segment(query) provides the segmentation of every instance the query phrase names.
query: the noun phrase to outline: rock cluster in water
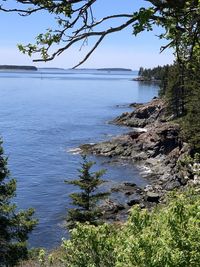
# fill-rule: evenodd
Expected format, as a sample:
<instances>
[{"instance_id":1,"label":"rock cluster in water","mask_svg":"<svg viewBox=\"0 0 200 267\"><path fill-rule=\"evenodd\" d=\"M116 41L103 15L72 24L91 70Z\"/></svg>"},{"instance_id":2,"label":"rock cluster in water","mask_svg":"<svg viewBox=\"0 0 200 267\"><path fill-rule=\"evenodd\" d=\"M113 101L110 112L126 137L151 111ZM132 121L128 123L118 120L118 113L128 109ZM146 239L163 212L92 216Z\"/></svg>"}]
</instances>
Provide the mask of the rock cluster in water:
<instances>
[{"instance_id":1,"label":"rock cluster in water","mask_svg":"<svg viewBox=\"0 0 200 267\"><path fill-rule=\"evenodd\" d=\"M185 185L188 183L188 174L179 171L177 162L189 154L189 145L183 142L181 137L179 125L171 121L166 115L166 106L163 100L155 98L147 104L131 105L136 108L131 112L127 112L118 117L111 122L118 125L124 125L130 128L130 133L115 137L110 140L92 145L86 144L80 147L82 152L105 156L111 159L120 159L132 161L137 166L145 170L141 173L148 179L149 183L145 188L139 188L136 184L124 183L119 185L110 191L117 192L122 194L127 197L125 203L120 203L112 200L108 200L102 205L105 212L105 219L120 220L124 218L131 206L138 204L142 207L150 208L160 202L161 202L166 192Z\"/></svg>"}]
</instances>

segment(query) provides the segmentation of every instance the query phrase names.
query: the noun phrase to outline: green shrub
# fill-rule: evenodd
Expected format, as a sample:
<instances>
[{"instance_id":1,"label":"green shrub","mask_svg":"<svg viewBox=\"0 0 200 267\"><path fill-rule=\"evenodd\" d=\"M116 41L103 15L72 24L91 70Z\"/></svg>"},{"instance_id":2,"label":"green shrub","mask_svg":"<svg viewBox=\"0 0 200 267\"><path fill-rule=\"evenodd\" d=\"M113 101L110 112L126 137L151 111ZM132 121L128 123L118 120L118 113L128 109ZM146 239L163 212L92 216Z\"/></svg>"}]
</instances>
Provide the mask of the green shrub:
<instances>
[{"instance_id":1,"label":"green shrub","mask_svg":"<svg viewBox=\"0 0 200 267\"><path fill-rule=\"evenodd\" d=\"M62 258L64 266L77 267L103 267L107 266L112 267L129 267L133 266L138 267L195 267L200 266L200 199L198 190L190 190L186 192L174 194L167 206L160 207L150 212L144 209L142 210L138 207L133 208L128 221L124 224L105 224L97 227L88 225L78 224L76 229L72 230L70 240L64 240L62 246L64 250Z\"/></svg>"}]
</instances>

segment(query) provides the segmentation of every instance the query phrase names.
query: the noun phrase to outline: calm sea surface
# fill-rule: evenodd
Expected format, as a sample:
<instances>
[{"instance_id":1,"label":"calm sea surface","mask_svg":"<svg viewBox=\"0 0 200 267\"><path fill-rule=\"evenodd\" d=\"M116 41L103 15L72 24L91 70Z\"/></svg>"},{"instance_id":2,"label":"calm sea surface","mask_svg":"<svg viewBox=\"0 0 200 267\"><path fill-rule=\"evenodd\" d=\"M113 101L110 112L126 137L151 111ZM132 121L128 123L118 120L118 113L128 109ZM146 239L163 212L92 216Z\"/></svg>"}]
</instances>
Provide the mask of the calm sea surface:
<instances>
[{"instance_id":1,"label":"calm sea surface","mask_svg":"<svg viewBox=\"0 0 200 267\"><path fill-rule=\"evenodd\" d=\"M80 155L69 152L83 143L91 143L104 140L127 131L127 128L111 125L107 122L123 112L130 110L126 105L132 102L146 102L157 95L158 88L154 85L146 85L130 80L138 73L134 72L78 71L40 70L36 72L0 72L0 133L4 141L4 149L9 158L9 168L13 177L17 179L17 196L14 200L19 208L33 207L36 211L35 215L39 220L39 224L29 239L31 246L43 246L49 249L59 244L62 237L67 235L63 226L70 201L68 194L77 189L65 184L63 180L76 178L78 174L77 169L81 160ZM97 162L95 169L107 168L107 172L103 179L109 180L108 186L123 181L131 181L143 186L146 182L140 177L139 172L135 167L128 164L110 164L107 158L93 158Z\"/></svg>"}]
</instances>

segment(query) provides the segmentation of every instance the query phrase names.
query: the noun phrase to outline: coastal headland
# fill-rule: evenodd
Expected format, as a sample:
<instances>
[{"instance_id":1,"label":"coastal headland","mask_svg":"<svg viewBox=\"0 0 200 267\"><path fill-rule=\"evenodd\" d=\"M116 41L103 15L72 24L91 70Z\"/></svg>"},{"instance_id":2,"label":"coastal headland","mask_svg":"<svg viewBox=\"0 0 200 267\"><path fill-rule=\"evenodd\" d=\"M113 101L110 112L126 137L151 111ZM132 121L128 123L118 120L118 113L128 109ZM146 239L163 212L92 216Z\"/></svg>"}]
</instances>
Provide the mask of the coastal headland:
<instances>
[{"instance_id":1,"label":"coastal headland","mask_svg":"<svg viewBox=\"0 0 200 267\"><path fill-rule=\"evenodd\" d=\"M179 165L180 161L190 154L190 149L188 144L182 139L180 126L171 120L166 111L166 104L162 99L155 98L147 104L138 104L134 103L130 105L134 110L130 112L126 112L121 115L109 123L126 126L130 128L130 132L113 138L111 140L91 145L87 144L80 146L81 152L85 154L93 154L107 157L111 160L126 160L131 162L141 170L141 175L146 178L149 184L142 188L133 183L129 183L125 182L111 189L113 193L119 192L124 195L123 202L108 200L102 205L105 212L105 219L117 221L122 220L126 217L131 206L138 204L143 208L150 208L163 201L166 193L174 189L182 187L186 185L200 182L199 180L195 180L191 170L180 170Z\"/></svg>"}]
</instances>

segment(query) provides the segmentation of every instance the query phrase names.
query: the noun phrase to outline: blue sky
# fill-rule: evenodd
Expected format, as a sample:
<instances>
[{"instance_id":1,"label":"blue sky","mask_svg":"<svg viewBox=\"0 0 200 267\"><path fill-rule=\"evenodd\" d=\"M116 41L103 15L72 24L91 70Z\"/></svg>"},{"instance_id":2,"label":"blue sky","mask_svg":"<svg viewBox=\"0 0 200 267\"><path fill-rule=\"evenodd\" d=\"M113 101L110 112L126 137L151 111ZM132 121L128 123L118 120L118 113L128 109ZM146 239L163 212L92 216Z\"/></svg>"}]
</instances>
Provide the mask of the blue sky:
<instances>
[{"instance_id":1,"label":"blue sky","mask_svg":"<svg viewBox=\"0 0 200 267\"><path fill-rule=\"evenodd\" d=\"M136 37L132 35L132 28L130 27L121 32L108 36L87 62L81 66L85 68L112 67L122 67L126 68L137 69L141 66L147 67L151 67L159 65L169 64L173 62L173 58L172 51L168 50L160 54L159 52L160 48L164 43L155 36L161 30L156 28L154 32L144 32ZM81 44L79 44L55 59L54 61L45 63L33 63L31 58L25 55L22 55L18 50L16 44L19 43L25 44L34 41L35 36L39 33L44 32L45 29L49 27L53 27L54 23L53 17L48 14L40 13L27 17L21 17L16 14L10 14L1 12L0 17L1 28L0 29L0 54L1 64L35 65L39 67L61 67L68 68L72 67L81 60L93 43L93 40L89 41L88 46L85 47L79 52ZM136 11L140 7L146 5L146 1L140 0L136 1L132 0L98 0L93 11L96 18L102 17L102 15L106 15ZM10 1L10 3L14 5L15 1ZM2 5L4 1L0 1ZM119 22L116 21L116 26Z\"/></svg>"}]
</instances>

